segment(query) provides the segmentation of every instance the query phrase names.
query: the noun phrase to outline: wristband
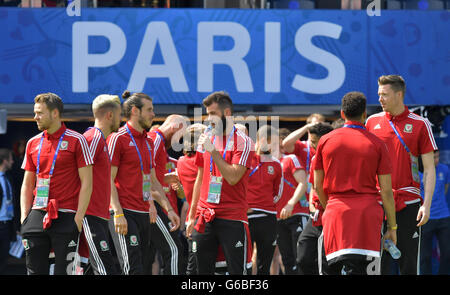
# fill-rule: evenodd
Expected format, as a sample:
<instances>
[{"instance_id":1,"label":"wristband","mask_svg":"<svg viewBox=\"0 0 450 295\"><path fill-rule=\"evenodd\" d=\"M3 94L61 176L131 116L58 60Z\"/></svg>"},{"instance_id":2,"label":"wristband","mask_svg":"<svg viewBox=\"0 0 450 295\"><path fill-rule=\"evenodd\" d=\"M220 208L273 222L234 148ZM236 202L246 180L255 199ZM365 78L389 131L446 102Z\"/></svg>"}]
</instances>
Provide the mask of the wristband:
<instances>
[{"instance_id":1,"label":"wristband","mask_svg":"<svg viewBox=\"0 0 450 295\"><path fill-rule=\"evenodd\" d=\"M124 216L124 214L118 214L113 216L115 217L113 218L116 218Z\"/></svg>"},{"instance_id":2,"label":"wristband","mask_svg":"<svg viewBox=\"0 0 450 295\"><path fill-rule=\"evenodd\" d=\"M388 226L389 229L393 230L397 230L398 226L397 224L393 226Z\"/></svg>"}]
</instances>

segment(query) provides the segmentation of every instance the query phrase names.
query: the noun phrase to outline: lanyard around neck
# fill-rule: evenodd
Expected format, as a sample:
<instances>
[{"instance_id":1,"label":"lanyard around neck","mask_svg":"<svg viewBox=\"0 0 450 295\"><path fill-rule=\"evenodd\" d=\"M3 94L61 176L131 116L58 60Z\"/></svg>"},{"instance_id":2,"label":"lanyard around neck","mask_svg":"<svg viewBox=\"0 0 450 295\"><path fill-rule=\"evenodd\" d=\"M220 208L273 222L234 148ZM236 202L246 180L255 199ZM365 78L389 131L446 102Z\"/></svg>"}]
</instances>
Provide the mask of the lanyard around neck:
<instances>
[{"instance_id":1,"label":"lanyard around neck","mask_svg":"<svg viewBox=\"0 0 450 295\"><path fill-rule=\"evenodd\" d=\"M56 161L62 141L63 138L65 134L66 130L65 130L60 137L59 140L54 156L49 175L52 176L53 174ZM40 140L38 153L37 158L37 169L36 174L39 175L40 169L40 156L43 142L44 138L44 132Z\"/></svg>"},{"instance_id":2,"label":"lanyard around neck","mask_svg":"<svg viewBox=\"0 0 450 295\"><path fill-rule=\"evenodd\" d=\"M410 152L410 151L406 144L397 130L394 125L392 121L390 120L388 120L390 125L400 142L409 154Z\"/></svg>"},{"instance_id":3,"label":"lanyard around neck","mask_svg":"<svg viewBox=\"0 0 450 295\"><path fill-rule=\"evenodd\" d=\"M233 129L227 139L227 140L222 156L224 160L225 158L229 142L231 139L235 131L235 127L233 125ZM213 159L212 161L212 156L211 154L210 161L210 173L212 174L212 165ZM216 136L214 136L213 145L215 145Z\"/></svg>"},{"instance_id":4,"label":"lanyard around neck","mask_svg":"<svg viewBox=\"0 0 450 295\"><path fill-rule=\"evenodd\" d=\"M144 173L144 169L142 157L138 147L134 138L127 124L125 124L125 127L127 132L130 136L137 152L140 162L141 169L142 173ZM148 151L150 156L150 171L152 168L152 155L150 147L146 139L144 140L147 146Z\"/></svg>"}]
</instances>

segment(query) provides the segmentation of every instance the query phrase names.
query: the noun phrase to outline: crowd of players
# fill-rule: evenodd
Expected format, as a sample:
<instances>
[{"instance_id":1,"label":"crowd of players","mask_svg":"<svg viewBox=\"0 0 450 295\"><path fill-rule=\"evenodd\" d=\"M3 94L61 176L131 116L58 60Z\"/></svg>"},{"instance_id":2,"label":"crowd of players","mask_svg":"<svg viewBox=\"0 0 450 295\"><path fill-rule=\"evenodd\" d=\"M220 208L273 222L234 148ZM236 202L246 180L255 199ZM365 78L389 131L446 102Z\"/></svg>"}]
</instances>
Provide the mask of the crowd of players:
<instances>
[{"instance_id":1,"label":"crowd of players","mask_svg":"<svg viewBox=\"0 0 450 295\"><path fill-rule=\"evenodd\" d=\"M28 274L48 274L51 267L53 274L82 274L89 270L96 274L150 274L158 256L163 274L278 274L280 265L284 274L391 274L392 258L383 248L383 240L391 240L403 253L398 261L401 274L418 274L421 226L428 221L436 177L433 156L436 147L429 121L409 111L404 104L405 82L401 76L389 75L378 78L378 95L383 112L367 117L365 95L359 92L349 92L342 98L341 113L342 119L329 125L321 114L311 114L306 125L292 132L268 125L260 126L254 143L244 126L233 121L233 100L224 92L213 92L203 100L207 115L207 124L191 124L185 117L175 114L168 116L160 126L152 126L154 114L152 98L143 93L123 93L123 104L117 95L99 95L91 105L96 123L83 134L67 128L61 119L64 103L55 93L38 94L34 101L34 118L41 132L28 141L22 167L25 171L21 192L21 230ZM420 196L419 157L423 163L424 197ZM177 160L170 157L168 151L175 148L183 149L183 155ZM127 122L120 127L122 115ZM307 134L308 140L300 141Z\"/></svg>"}]
</instances>

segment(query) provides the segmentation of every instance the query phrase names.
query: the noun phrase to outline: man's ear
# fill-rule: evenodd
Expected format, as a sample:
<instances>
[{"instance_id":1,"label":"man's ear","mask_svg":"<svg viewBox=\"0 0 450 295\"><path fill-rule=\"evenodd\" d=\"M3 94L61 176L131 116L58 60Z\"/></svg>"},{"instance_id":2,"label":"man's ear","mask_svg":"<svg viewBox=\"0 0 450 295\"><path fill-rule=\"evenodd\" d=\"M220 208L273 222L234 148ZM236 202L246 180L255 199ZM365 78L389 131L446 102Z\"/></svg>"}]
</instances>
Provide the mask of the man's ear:
<instances>
[{"instance_id":1,"label":"man's ear","mask_svg":"<svg viewBox=\"0 0 450 295\"><path fill-rule=\"evenodd\" d=\"M346 118L344 113L342 109L340 112L341 116L341 118L345 120Z\"/></svg>"}]
</instances>

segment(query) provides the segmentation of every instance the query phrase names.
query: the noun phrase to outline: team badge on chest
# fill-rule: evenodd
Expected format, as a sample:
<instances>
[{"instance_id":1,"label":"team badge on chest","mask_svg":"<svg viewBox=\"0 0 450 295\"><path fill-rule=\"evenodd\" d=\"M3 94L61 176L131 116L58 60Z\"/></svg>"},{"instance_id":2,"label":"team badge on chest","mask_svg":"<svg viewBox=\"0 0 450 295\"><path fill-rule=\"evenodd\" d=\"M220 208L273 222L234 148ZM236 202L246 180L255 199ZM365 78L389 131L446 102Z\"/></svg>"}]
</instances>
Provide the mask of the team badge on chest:
<instances>
[{"instance_id":1,"label":"team badge on chest","mask_svg":"<svg viewBox=\"0 0 450 295\"><path fill-rule=\"evenodd\" d=\"M62 140L60 149L63 150L67 150L68 146L68 141L63 141Z\"/></svg>"},{"instance_id":2,"label":"team badge on chest","mask_svg":"<svg viewBox=\"0 0 450 295\"><path fill-rule=\"evenodd\" d=\"M411 124L405 124L404 131L404 132L408 133L412 133L413 127L413 125Z\"/></svg>"},{"instance_id":3,"label":"team badge on chest","mask_svg":"<svg viewBox=\"0 0 450 295\"><path fill-rule=\"evenodd\" d=\"M268 174L273 175L274 173L274 167L272 166L268 166Z\"/></svg>"}]
</instances>

